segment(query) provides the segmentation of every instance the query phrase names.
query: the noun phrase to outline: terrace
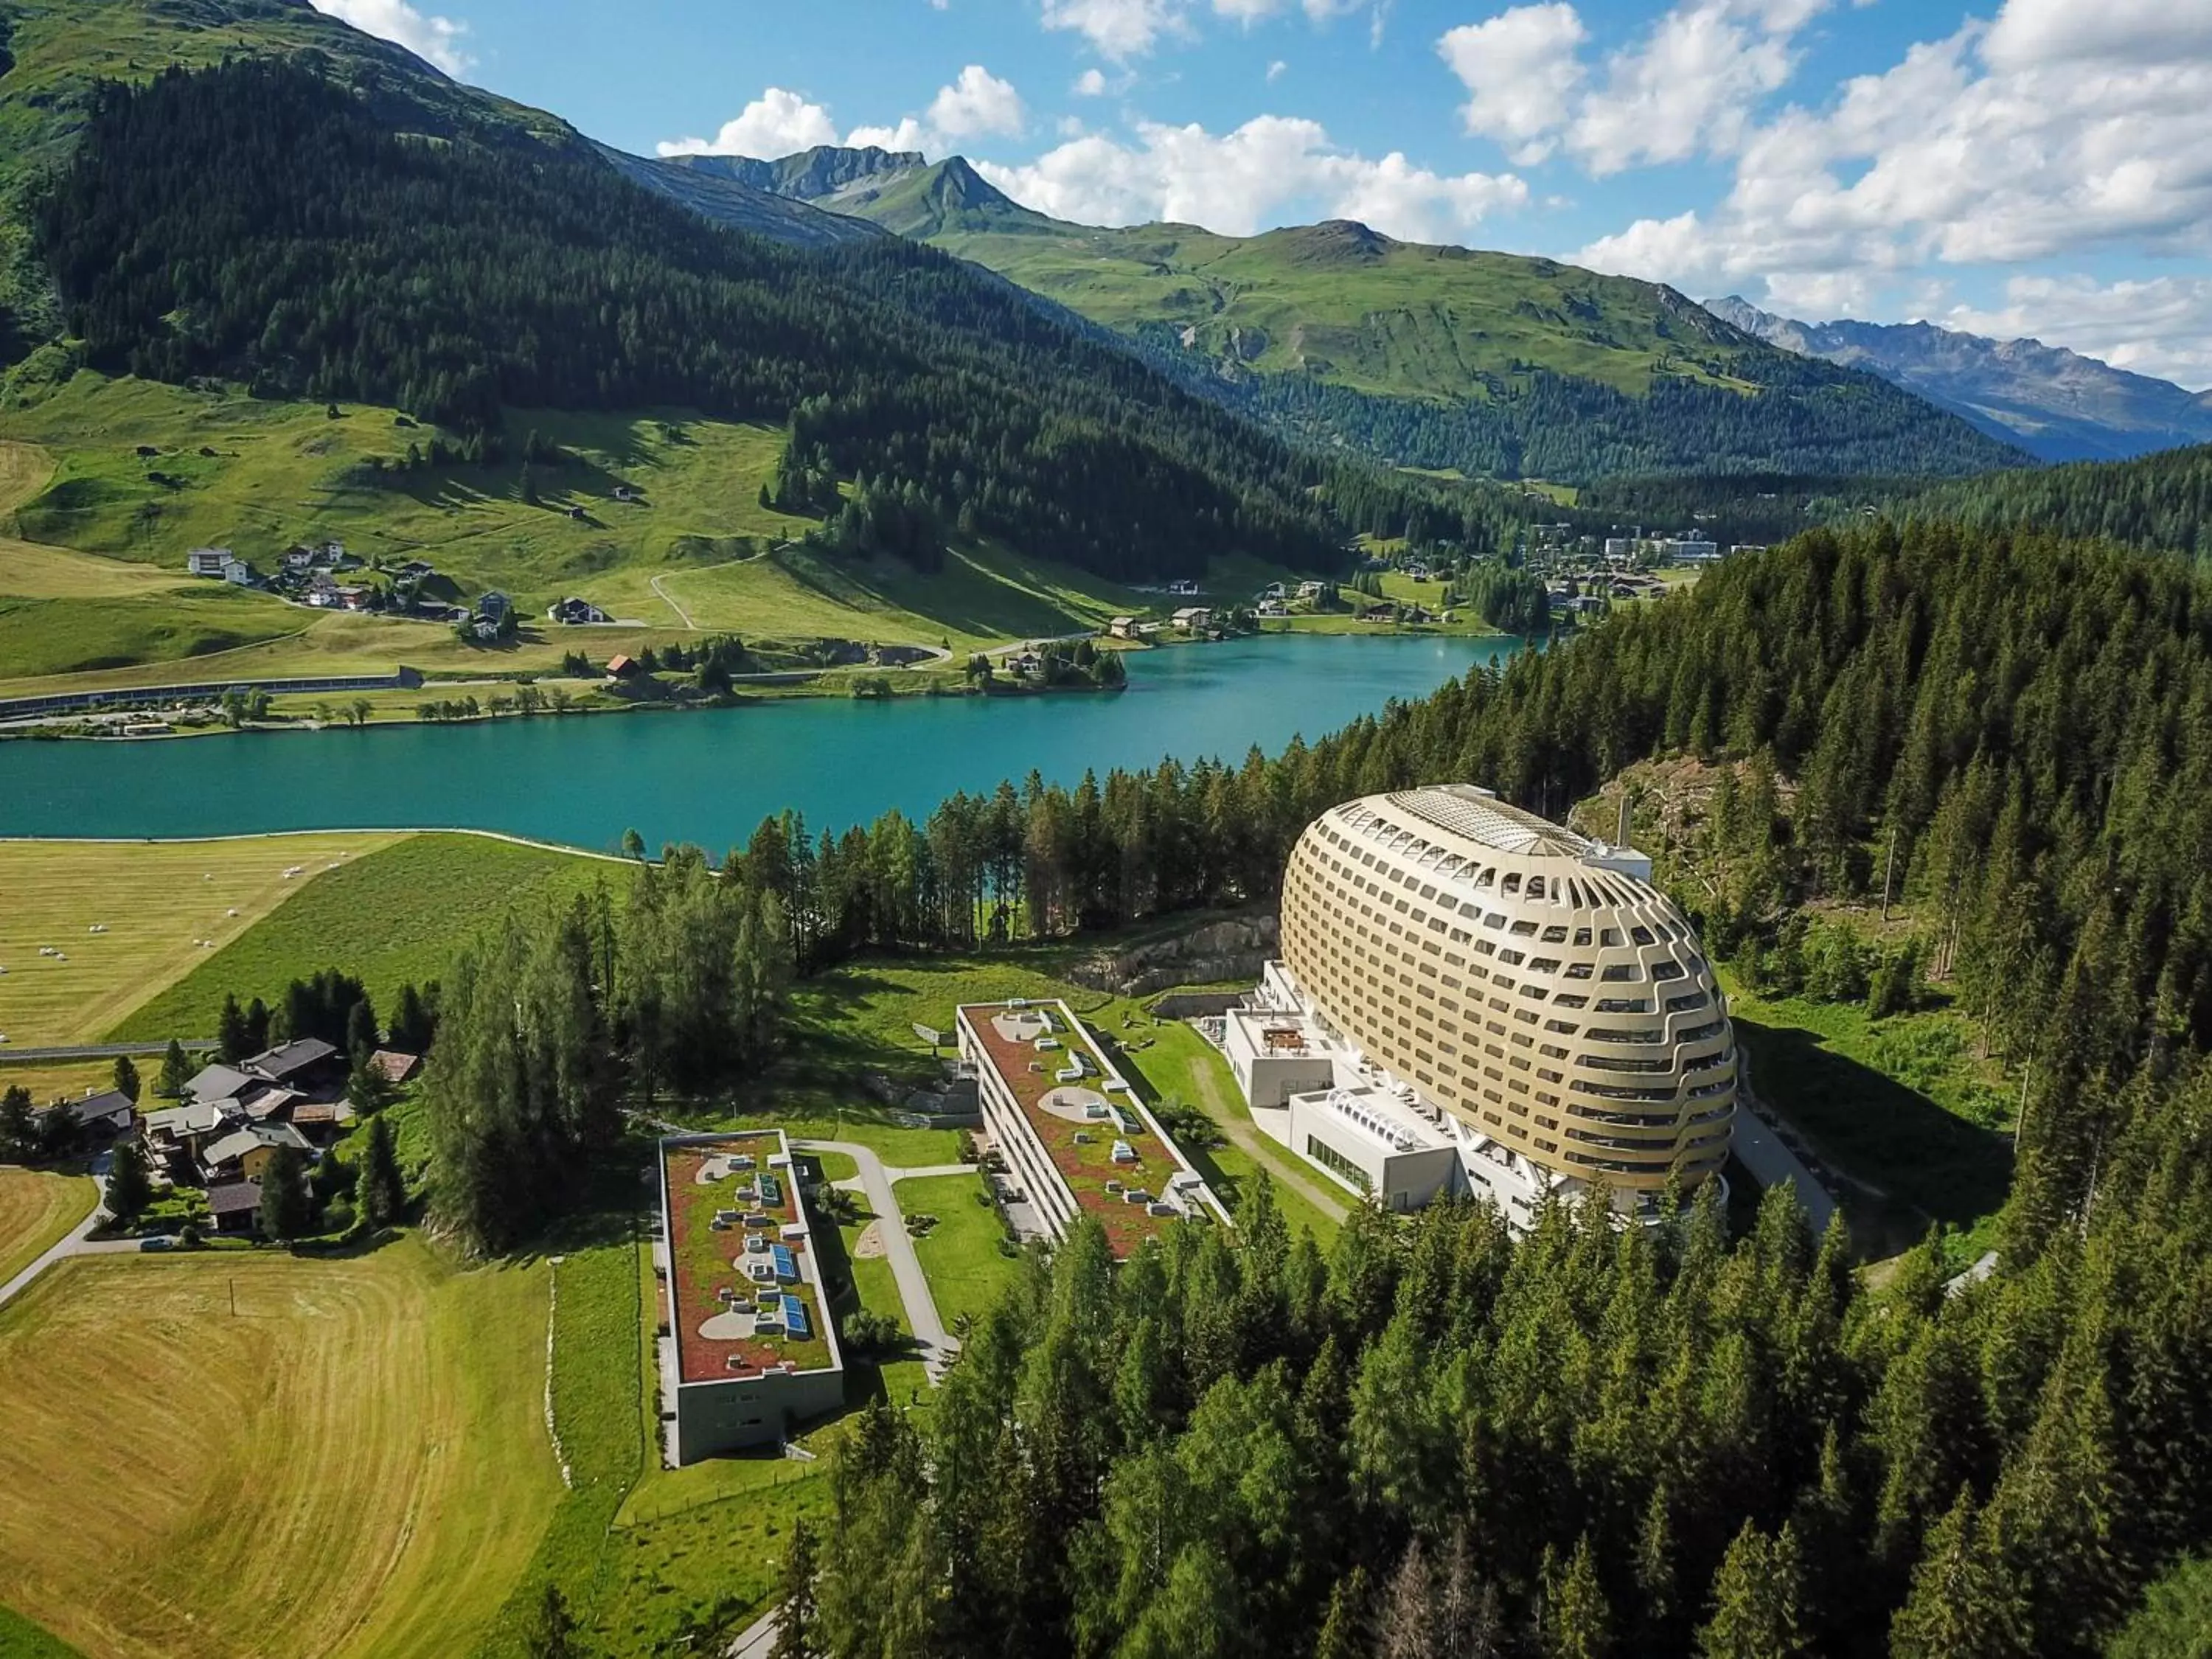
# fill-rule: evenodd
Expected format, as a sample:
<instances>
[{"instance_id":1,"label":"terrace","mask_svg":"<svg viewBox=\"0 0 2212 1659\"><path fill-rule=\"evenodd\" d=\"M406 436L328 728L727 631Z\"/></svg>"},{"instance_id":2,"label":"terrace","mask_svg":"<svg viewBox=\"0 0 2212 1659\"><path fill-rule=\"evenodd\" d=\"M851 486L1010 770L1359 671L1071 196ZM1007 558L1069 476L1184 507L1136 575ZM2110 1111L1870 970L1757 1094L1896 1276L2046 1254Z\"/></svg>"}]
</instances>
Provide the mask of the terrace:
<instances>
[{"instance_id":1,"label":"terrace","mask_svg":"<svg viewBox=\"0 0 2212 1659\"><path fill-rule=\"evenodd\" d=\"M680 1377L684 1383L721 1382L788 1365L794 1372L825 1369L834 1364L817 1273L810 1266L811 1239L783 1135L775 1131L663 1146L672 1322L678 1346Z\"/></svg>"},{"instance_id":2,"label":"terrace","mask_svg":"<svg viewBox=\"0 0 2212 1659\"><path fill-rule=\"evenodd\" d=\"M994 1071L1080 1211L1102 1223L1115 1255L1124 1257L1185 1216L1220 1218L1201 1181L1170 1144L1136 1096L1063 1002L1042 1005L971 1006L960 1010L980 1056Z\"/></svg>"}]
</instances>

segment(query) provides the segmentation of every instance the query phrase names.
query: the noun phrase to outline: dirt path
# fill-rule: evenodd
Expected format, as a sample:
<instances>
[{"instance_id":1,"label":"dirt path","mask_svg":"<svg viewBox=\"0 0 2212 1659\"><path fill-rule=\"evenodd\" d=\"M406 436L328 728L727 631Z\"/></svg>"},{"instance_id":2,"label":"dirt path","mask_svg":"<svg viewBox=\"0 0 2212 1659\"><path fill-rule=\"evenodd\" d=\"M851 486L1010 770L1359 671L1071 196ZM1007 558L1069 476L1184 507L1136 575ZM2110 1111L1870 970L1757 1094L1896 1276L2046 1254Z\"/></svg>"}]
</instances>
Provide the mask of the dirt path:
<instances>
[{"instance_id":1,"label":"dirt path","mask_svg":"<svg viewBox=\"0 0 2212 1659\"><path fill-rule=\"evenodd\" d=\"M697 625L684 607L664 586L665 576L656 575L650 579L649 585L653 593L673 611L685 629L697 632Z\"/></svg>"}]
</instances>

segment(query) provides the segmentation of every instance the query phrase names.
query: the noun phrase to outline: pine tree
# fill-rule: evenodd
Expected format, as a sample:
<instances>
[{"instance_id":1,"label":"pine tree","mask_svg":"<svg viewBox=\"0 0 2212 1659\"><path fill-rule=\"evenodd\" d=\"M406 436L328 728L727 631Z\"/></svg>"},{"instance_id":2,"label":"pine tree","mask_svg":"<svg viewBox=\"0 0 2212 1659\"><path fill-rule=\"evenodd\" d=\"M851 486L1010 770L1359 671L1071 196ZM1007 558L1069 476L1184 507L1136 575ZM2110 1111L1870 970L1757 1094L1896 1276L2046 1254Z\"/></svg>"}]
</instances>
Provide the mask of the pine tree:
<instances>
[{"instance_id":1,"label":"pine tree","mask_svg":"<svg viewBox=\"0 0 2212 1659\"><path fill-rule=\"evenodd\" d=\"M1610 1611L1597 1573L1590 1540L1586 1534L1579 1540L1563 1571L1558 1569L1555 1555L1547 1563L1548 1571L1544 1574L1545 1596L1540 1646L1545 1659L1604 1659L1613 1651Z\"/></svg>"},{"instance_id":2,"label":"pine tree","mask_svg":"<svg viewBox=\"0 0 2212 1659\"><path fill-rule=\"evenodd\" d=\"M558 1584L548 1580L524 1637L524 1650L529 1659L578 1659L579 1650L574 1637L577 1623Z\"/></svg>"},{"instance_id":3,"label":"pine tree","mask_svg":"<svg viewBox=\"0 0 2212 1659\"><path fill-rule=\"evenodd\" d=\"M141 1078L135 1065L128 1055L117 1055L112 1070L113 1088L127 1097L135 1104L138 1102L142 1090Z\"/></svg>"},{"instance_id":4,"label":"pine tree","mask_svg":"<svg viewBox=\"0 0 2212 1659\"><path fill-rule=\"evenodd\" d=\"M1376 1659L1443 1659L1443 1632L1439 1631L1432 1576L1426 1553L1418 1536L1410 1542L1384 1591L1377 1621Z\"/></svg>"},{"instance_id":5,"label":"pine tree","mask_svg":"<svg viewBox=\"0 0 2212 1659\"><path fill-rule=\"evenodd\" d=\"M118 1220L126 1225L134 1224L152 1200L152 1186L142 1150L134 1137L126 1136L117 1142L111 1153L106 1199L106 1206Z\"/></svg>"},{"instance_id":6,"label":"pine tree","mask_svg":"<svg viewBox=\"0 0 2212 1659\"><path fill-rule=\"evenodd\" d=\"M284 1243L305 1236L312 1224L311 1199L306 1184L303 1160L296 1149L289 1146L276 1146L263 1169L258 1218L264 1237Z\"/></svg>"},{"instance_id":7,"label":"pine tree","mask_svg":"<svg viewBox=\"0 0 2212 1659\"><path fill-rule=\"evenodd\" d=\"M380 1114L371 1121L358 1187L362 1217L372 1231L395 1225L404 1218L407 1202L404 1184L397 1154L395 1139L388 1117Z\"/></svg>"},{"instance_id":8,"label":"pine tree","mask_svg":"<svg viewBox=\"0 0 2212 1659\"><path fill-rule=\"evenodd\" d=\"M2021 1659L2034 1651L2027 1626L2024 1597L2009 1569L1988 1514L1978 1508L1970 1488L1962 1487L1953 1506L1930 1530L1920 1561L1913 1572L1911 1594L1891 1623L1891 1651L1895 1659Z\"/></svg>"},{"instance_id":9,"label":"pine tree","mask_svg":"<svg viewBox=\"0 0 2212 1659\"><path fill-rule=\"evenodd\" d=\"M813 1659L817 1651L815 1644L817 1562L813 1529L803 1516L795 1522L781 1574L781 1599L776 1613L777 1632L769 1659Z\"/></svg>"},{"instance_id":10,"label":"pine tree","mask_svg":"<svg viewBox=\"0 0 2212 1659\"><path fill-rule=\"evenodd\" d=\"M158 1094L169 1099L179 1099L191 1074L189 1061L180 1042L173 1037L167 1047L156 1085Z\"/></svg>"},{"instance_id":11,"label":"pine tree","mask_svg":"<svg viewBox=\"0 0 2212 1659\"><path fill-rule=\"evenodd\" d=\"M1748 1521L1728 1549L1713 1584L1713 1617L1697 1632L1699 1659L1789 1659L1808 1650L1798 1617L1802 1567L1796 1537L1787 1523L1771 1541Z\"/></svg>"},{"instance_id":12,"label":"pine tree","mask_svg":"<svg viewBox=\"0 0 2212 1659\"><path fill-rule=\"evenodd\" d=\"M30 1091L21 1085L13 1085L0 1092L0 1151L15 1161L28 1161L36 1152L39 1139L38 1126Z\"/></svg>"},{"instance_id":13,"label":"pine tree","mask_svg":"<svg viewBox=\"0 0 2212 1659\"><path fill-rule=\"evenodd\" d=\"M252 1042L245 1015L234 994L227 994L219 1015L217 1031L217 1053L223 1063L234 1065L256 1051Z\"/></svg>"},{"instance_id":14,"label":"pine tree","mask_svg":"<svg viewBox=\"0 0 2212 1659\"><path fill-rule=\"evenodd\" d=\"M1314 1659L1369 1659L1370 1650L1369 1602L1372 1595L1365 1568L1357 1565L1332 1585L1327 1613L1316 1644Z\"/></svg>"}]
</instances>

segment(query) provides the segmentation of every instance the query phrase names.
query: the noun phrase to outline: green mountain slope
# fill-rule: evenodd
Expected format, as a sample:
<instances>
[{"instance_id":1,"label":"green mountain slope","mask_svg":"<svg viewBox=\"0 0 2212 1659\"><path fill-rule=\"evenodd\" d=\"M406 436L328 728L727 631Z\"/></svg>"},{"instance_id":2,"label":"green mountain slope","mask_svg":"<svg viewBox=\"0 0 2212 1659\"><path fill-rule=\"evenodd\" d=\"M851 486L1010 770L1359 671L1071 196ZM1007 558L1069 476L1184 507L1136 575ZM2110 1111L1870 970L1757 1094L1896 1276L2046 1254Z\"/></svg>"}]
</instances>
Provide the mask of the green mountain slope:
<instances>
[{"instance_id":1,"label":"green mountain slope","mask_svg":"<svg viewBox=\"0 0 2212 1659\"><path fill-rule=\"evenodd\" d=\"M1351 445L1405 465L1573 478L1662 471L1970 471L2022 462L2024 455L1878 377L1807 362L1725 323L1669 288L1534 258L1400 242L1354 222L1337 221L1239 238L1174 223L1106 229L1056 221L1015 204L958 158L924 167L919 156L873 151L812 151L781 162L733 164L748 181L946 248L1140 342L1156 363L1306 441Z\"/></svg>"}]
</instances>

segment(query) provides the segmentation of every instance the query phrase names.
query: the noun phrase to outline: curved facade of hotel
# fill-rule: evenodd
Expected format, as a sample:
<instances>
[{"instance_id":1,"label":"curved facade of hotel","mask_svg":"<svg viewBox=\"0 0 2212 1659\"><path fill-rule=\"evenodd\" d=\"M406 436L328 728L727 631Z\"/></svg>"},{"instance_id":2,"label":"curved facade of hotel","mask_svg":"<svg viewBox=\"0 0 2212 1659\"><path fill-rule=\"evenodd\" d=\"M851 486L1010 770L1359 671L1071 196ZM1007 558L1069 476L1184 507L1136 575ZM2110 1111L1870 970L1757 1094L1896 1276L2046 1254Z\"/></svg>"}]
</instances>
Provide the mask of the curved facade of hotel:
<instances>
[{"instance_id":1,"label":"curved facade of hotel","mask_svg":"<svg viewBox=\"0 0 2212 1659\"><path fill-rule=\"evenodd\" d=\"M1729 1152L1736 1088L1736 1052L1723 995L1684 916L1652 884L1644 855L1583 837L1468 786L1444 786L1372 796L1333 808L1307 829L1289 861L1281 903L1281 965L1257 1006L1312 1019L1318 1041L1349 1053L1352 1074L1419 1112L1457 1146L1470 1179L1521 1210L1542 1189L1603 1181L1625 1210L1647 1206L1674 1176L1687 1189L1719 1173ZM1305 1040L1261 1031L1253 1045Z\"/></svg>"}]
</instances>

